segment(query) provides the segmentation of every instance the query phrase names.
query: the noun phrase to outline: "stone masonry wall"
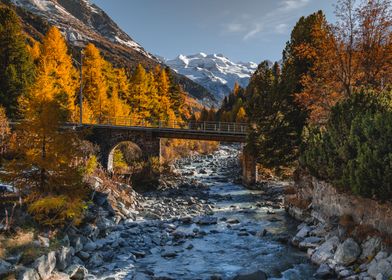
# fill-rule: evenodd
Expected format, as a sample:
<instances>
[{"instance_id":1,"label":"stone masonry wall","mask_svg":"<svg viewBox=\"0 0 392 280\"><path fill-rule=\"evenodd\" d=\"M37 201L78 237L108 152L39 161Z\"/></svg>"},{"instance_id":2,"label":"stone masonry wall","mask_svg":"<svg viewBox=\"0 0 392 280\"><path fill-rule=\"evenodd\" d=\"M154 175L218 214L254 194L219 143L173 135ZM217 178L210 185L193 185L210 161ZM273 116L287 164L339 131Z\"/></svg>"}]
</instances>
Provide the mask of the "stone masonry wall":
<instances>
[{"instance_id":1,"label":"stone masonry wall","mask_svg":"<svg viewBox=\"0 0 392 280\"><path fill-rule=\"evenodd\" d=\"M311 201L311 204L309 208L312 216L322 221L324 220L328 220L333 217L339 217L344 215L348 215L352 216L356 224L370 226L383 233L392 234L392 203L388 202L383 203L375 200L364 198L350 194L338 192L331 184L321 181L309 175L302 174L297 176L295 185L297 198L300 199Z\"/></svg>"}]
</instances>

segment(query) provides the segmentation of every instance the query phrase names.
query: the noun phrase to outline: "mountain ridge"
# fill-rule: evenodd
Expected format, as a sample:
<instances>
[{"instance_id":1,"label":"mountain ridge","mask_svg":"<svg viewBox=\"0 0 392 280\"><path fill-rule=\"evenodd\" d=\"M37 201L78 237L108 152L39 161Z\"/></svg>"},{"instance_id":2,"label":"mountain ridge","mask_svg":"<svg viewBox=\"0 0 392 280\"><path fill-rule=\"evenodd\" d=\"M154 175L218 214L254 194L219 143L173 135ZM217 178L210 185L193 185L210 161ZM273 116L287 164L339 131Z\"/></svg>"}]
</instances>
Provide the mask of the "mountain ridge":
<instances>
[{"instance_id":1,"label":"mountain ridge","mask_svg":"<svg viewBox=\"0 0 392 280\"><path fill-rule=\"evenodd\" d=\"M37 40L41 39L51 25L58 27L65 36L70 45L73 54L76 59L79 55L80 51L88 42L95 44L101 51L105 58L118 67L124 67L129 70L135 68L139 63L148 69L152 69L158 65L164 66L156 57L144 49L140 44L135 41L126 33L101 9L96 5L87 0L0 0L2 2L13 6L23 23L25 31L32 37ZM210 106L216 104L215 98L208 90L189 79L173 71L175 81L183 86L184 90L205 105Z\"/></svg>"},{"instance_id":2,"label":"mountain ridge","mask_svg":"<svg viewBox=\"0 0 392 280\"><path fill-rule=\"evenodd\" d=\"M201 52L193 55L185 55L181 54L173 59L163 59L164 62L178 73L183 75L205 87L211 92L214 93L215 98L220 101L232 91L236 82L241 86L245 88L248 84L251 77L256 70L258 66L255 62L234 62L222 54L208 54Z\"/></svg>"}]
</instances>

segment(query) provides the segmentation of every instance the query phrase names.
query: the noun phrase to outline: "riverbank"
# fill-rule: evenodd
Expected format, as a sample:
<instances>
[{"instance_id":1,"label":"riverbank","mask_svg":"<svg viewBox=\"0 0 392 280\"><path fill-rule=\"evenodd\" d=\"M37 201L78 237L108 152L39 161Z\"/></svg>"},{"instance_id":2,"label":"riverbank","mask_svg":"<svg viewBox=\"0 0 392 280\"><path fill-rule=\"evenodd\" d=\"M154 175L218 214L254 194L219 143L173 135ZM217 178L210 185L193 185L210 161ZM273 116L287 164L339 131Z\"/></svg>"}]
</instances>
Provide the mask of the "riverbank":
<instances>
[{"instance_id":1,"label":"riverbank","mask_svg":"<svg viewBox=\"0 0 392 280\"><path fill-rule=\"evenodd\" d=\"M53 252L49 252L31 264L22 267L9 258L1 265L15 271L20 279L48 279L56 274L57 279L162 279L246 279L252 275L264 279L311 279L316 269L310 263L305 253L290 245L289 240L296 230L298 223L288 216L283 208L283 199L284 183L273 183L261 186L259 190L248 190L237 183L240 173L238 158L239 147L231 146L222 146L220 150L208 156L196 156L178 161L173 168L175 176L163 179L160 189L142 194L135 194L137 200L131 207L121 206L120 202L108 204L106 195L98 194L91 209L91 217L96 219L79 228L71 228L61 241L61 246ZM114 205L116 209L110 209L109 205Z\"/></svg>"},{"instance_id":2,"label":"riverbank","mask_svg":"<svg viewBox=\"0 0 392 280\"><path fill-rule=\"evenodd\" d=\"M350 194L340 193L331 185L320 181L304 173L298 173L295 185L286 191L285 201L286 209L292 216L304 222L298 228L297 234L292 238L291 243L305 251L313 263L319 266L315 277L323 279L351 279L368 280L372 279L389 280L392 276L391 223L391 214L392 208L388 202L379 202L374 200L361 198Z\"/></svg>"}]
</instances>

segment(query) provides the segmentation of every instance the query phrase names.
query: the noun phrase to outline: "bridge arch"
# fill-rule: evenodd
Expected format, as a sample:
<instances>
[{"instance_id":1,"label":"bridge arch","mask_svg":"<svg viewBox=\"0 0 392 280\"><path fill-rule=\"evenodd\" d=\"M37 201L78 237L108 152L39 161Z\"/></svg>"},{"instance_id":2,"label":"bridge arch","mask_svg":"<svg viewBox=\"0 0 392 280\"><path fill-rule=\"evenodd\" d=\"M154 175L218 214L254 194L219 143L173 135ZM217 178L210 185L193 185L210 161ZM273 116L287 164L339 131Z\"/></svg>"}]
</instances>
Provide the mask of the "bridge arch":
<instances>
[{"instance_id":1,"label":"bridge arch","mask_svg":"<svg viewBox=\"0 0 392 280\"><path fill-rule=\"evenodd\" d=\"M98 145L100 149L100 162L104 168L111 172L113 169L113 157L115 149L122 143L130 142L136 145L141 152L141 156L140 159L147 160L151 157L156 157L160 158L161 155L160 138L154 137L152 134L146 133L143 131L128 131L124 129L113 129L105 127L100 128L94 128L89 140Z\"/></svg>"},{"instance_id":2,"label":"bridge arch","mask_svg":"<svg viewBox=\"0 0 392 280\"><path fill-rule=\"evenodd\" d=\"M112 148L108 155L108 159L107 170L109 171L113 171L115 166L114 165L114 158L116 150L127 150L127 152L123 153L124 157L124 160L128 163L132 160L136 160L143 159L143 151L138 144L135 143L131 141L122 141L124 142L120 142Z\"/></svg>"}]
</instances>

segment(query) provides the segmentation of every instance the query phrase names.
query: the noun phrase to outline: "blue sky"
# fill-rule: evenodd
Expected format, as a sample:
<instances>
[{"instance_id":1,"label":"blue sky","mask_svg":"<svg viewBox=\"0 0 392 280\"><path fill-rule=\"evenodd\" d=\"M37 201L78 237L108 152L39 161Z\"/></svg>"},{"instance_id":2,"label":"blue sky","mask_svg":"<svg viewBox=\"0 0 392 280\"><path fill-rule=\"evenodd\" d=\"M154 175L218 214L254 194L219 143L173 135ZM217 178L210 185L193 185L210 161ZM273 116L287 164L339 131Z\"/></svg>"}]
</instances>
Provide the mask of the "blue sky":
<instances>
[{"instance_id":1,"label":"blue sky","mask_svg":"<svg viewBox=\"0 0 392 280\"><path fill-rule=\"evenodd\" d=\"M334 0L92 0L115 20L119 26L148 51L166 58L173 58L180 54L192 54L201 52L210 53L221 53L235 61L252 61L258 63L264 59L279 60L286 42L289 38L291 30L299 18L321 9L326 13L328 20L333 21L333 10Z\"/></svg>"}]
</instances>

